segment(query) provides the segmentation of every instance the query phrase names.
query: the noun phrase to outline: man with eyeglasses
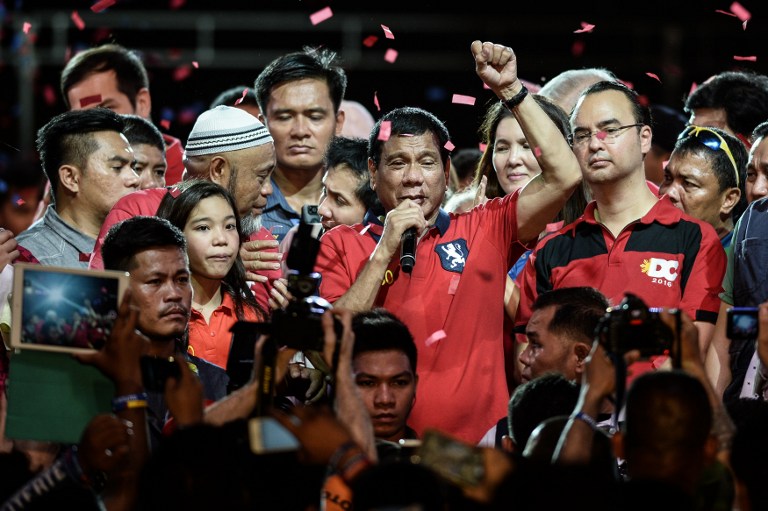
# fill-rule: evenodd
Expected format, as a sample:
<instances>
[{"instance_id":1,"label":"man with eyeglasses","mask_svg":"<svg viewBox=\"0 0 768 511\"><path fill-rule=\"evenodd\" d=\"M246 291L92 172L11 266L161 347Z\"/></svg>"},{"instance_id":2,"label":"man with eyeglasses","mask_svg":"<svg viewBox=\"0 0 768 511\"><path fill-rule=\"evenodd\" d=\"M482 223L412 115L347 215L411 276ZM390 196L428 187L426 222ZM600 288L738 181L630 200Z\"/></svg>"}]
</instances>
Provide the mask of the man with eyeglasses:
<instances>
[{"instance_id":1,"label":"man with eyeglasses","mask_svg":"<svg viewBox=\"0 0 768 511\"><path fill-rule=\"evenodd\" d=\"M597 288L615 305L629 292L636 294L650 307L680 308L693 318L700 332L702 355L706 353L719 309L718 295L725 267L724 251L712 226L681 211L666 197L659 198L649 188L645 180L644 159L651 147L652 135L649 110L639 102L637 93L621 83L603 81L591 86L582 93L571 115L571 145L593 197L581 218L541 240L518 278L521 294L516 325L525 325L531 315L531 306L539 295L551 289L585 285Z\"/></svg>"},{"instance_id":2,"label":"man with eyeglasses","mask_svg":"<svg viewBox=\"0 0 768 511\"><path fill-rule=\"evenodd\" d=\"M660 194L667 194L674 204L684 212L708 223L714 227L724 248L730 245L734 224L734 217L743 211L745 204L740 188L742 178L745 174L748 157L747 149L740 140L723 130L708 127L690 126L681 133L664 171L664 179L660 187Z\"/></svg>"}]
</instances>

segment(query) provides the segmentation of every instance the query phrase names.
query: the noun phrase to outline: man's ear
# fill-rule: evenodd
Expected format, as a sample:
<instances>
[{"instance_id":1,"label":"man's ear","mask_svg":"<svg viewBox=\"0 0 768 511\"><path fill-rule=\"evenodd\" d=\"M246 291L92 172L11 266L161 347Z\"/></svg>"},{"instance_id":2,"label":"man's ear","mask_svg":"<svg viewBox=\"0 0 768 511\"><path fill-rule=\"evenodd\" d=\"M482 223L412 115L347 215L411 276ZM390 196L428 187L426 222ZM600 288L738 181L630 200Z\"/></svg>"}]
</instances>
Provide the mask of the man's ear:
<instances>
[{"instance_id":1,"label":"man's ear","mask_svg":"<svg viewBox=\"0 0 768 511\"><path fill-rule=\"evenodd\" d=\"M370 185L372 190L375 191L377 186L375 185L377 170L376 166L372 158L368 158L368 164Z\"/></svg>"},{"instance_id":2,"label":"man's ear","mask_svg":"<svg viewBox=\"0 0 768 511\"><path fill-rule=\"evenodd\" d=\"M343 124L344 126L345 120L345 113L343 110L339 110L336 115L336 120L335 135L338 136L342 134Z\"/></svg>"},{"instance_id":3,"label":"man's ear","mask_svg":"<svg viewBox=\"0 0 768 511\"><path fill-rule=\"evenodd\" d=\"M501 442L501 446L503 451L510 453L514 453L516 449L514 442L509 435L502 435Z\"/></svg>"},{"instance_id":4,"label":"man's ear","mask_svg":"<svg viewBox=\"0 0 768 511\"><path fill-rule=\"evenodd\" d=\"M148 88L141 88L138 92L135 99L135 113L139 116L146 119L151 119L151 98Z\"/></svg>"},{"instance_id":5,"label":"man's ear","mask_svg":"<svg viewBox=\"0 0 768 511\"><path fill-rule=\"evenodd\" d=\"M741 197L741 189L733 187L729 189L724 193L723 200L721 208L721 214L726 216L730 215L733 209L738 203Z\"/></svg>"},{"instance_id":6,"label":"man's ear","mask_svg":"<svg viewBox=\"0 0 768 511\"><path fill-rule=\"evenodd\" d=\"M231 179L231 167L227 159L220 155L215 155L209 162L207 171L209 179L225 188L228 188L230 177Z\"/></svg>"},{"instance_id":7,"label":"man's ear","mask_svg":"<svg viewBox=\"0 0 768 511\"><path fill-rule=\"evenodd\" d=\"M63 191L67 189L68 193L75 194L79 192L79 184L82 174L79 168L71 165L62 165L59 169L59 185ZM52 195L56 197L58 190L52 190Z\"/></svg>"}]
</instances>

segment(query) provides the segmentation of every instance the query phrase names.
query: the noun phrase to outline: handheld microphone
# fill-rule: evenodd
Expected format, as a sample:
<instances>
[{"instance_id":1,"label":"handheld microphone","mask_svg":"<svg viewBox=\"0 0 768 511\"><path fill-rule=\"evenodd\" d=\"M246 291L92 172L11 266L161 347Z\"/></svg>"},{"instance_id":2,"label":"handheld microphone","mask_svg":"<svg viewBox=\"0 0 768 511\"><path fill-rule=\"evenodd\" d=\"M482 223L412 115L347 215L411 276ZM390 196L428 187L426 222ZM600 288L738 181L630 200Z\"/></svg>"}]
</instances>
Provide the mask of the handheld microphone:
<instances>
[{"instance_id":1,"label":"handheld microphone","mask_svg":"<svg viewBox=\"0 0 768 511\"><path fill-rule=\"evenodd\" d=\"M401 247L400 264L403 271L409 274L411 273L415 264L415 254L417 235L415 226L407 229L403 234L401 240Z\"/></svg>"}]
</instances>

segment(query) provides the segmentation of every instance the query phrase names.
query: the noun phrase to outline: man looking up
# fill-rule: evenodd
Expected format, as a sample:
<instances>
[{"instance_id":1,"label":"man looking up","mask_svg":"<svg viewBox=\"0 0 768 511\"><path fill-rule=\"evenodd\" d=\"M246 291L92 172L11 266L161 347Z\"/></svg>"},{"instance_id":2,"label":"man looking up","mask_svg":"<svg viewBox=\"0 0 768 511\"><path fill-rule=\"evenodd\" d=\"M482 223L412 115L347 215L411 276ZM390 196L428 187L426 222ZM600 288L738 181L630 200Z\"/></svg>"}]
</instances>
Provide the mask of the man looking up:
<instances>
[{"instance_id":1,"label":"man looking up","mask_svg":"<svg viewBox=\"0 0 768 511\"><path fill-rule=\"evenodd\" d=\"M372 422L376 438L396 443L401 439L410 439L417 438L416 433L406 424L416 398L416 390L418 379L416 372L417 352L413 339L406 325L385 309L379 308L357 313L353 318L352 326L355 336L352 361L354 377Z\"/></svg>"},{"instance_id":2,"label":"man looking up","mask_svg":"<svg viewBox=\"0 0 768 511\"><path fill-rule=\"evenodd\" d=\"M137 53L117 44L105 44L78 53L69 60L62 71L60 79L60 89L65 104L69 111L101 107L107 108L119 114L134 114L151 121L152 100L150 93L147 72L141 59ZM182 146L180 140L167 134L162 134L166 147L168 170L164 180L170 186L180 180L184 169L182 161Z\"/></svg>"},{"instance_id":3,"label":"man looking up","mask_svg":"<svg viewBox=\"0 0 768 511\"><path fill-rule=\"evenodd\" d=\"M71 267L87 267L99 230L111 207L122 197L136 190L140 180L133 170L134 154L123 132L125 126L122 117L107 109L99 108L87 110L66 112L55 117L37 132L37 146L43 169L51 185L51 202L42 218L16 237L21 255L16 262L35 262L47 265Z\"/></svg>"},{"instance_id":4,"label":"man looking up","mask_svg":"<svg viewBox=\"0 0 768 511\"><path fill-rule=\"evenodd\" d=\"M255 80L255 90L261 112L260 117L274 139L277 162L277 167L272 177L274 193L268 199L262 222L278 240L282 240L291 227L298 224L302 207L306 205L317 205L320 201L324 168L323 157L332 137L340 134L344 123L344 112L339 109L348 83L344 70L337 64L336 54L326 49L315 49L307 47L301 51L290 53L279 57L265 67Z\"/></svg>"},{"instance_id":5,"label":"man looking up","mask_svg":"<svg viewBox=\"0 0 768 511\"><path fill-rule=\"evenodd\" d=\"M676 143L667 165L664 170L664 179L659 190L659 194L667 194L675 206L689 215L712 225L721 241L723 247L727 247L730 243L734 226L734 214L739 204L743 201L740 186L745 175L748 158L747 150L741 140L718 128L698 127L692 126L685 129Z\"/></svg>"},{"instance_id":6,"label":"man looking up","mask_svg":"<svg viewBox=\"0 0 768 511\"><path fill-rule=\"evenodd\" d=\"M323 234L316 269L323 275L319 293L334 304L360 312L380 305L405 321L419 349L417 399L409 423L419 435L427 427L436 427L474 444L505 413L508 398L502 342L505 311L500 307L488 307L486 303L502 302L507 270L554 217L581 180L577 160L553 122L527 93L517 75L517 63L511 47L477 41L472 44L477 73L520 120L529 142L542 148L538 157L543 171L521 191L493 200L465 215L453 216L439 209L445 196L450 167L449 134L444 124L428 111L411 107L397 108L384 115L373 128L369 140L369 168L372 184L387 216L381 219L369 211L363 224L339 226ZM401 270L398 257L403 233L411 228L419 240L414 251L415 264L412 275Z\"/></svg>"}]
</instances>

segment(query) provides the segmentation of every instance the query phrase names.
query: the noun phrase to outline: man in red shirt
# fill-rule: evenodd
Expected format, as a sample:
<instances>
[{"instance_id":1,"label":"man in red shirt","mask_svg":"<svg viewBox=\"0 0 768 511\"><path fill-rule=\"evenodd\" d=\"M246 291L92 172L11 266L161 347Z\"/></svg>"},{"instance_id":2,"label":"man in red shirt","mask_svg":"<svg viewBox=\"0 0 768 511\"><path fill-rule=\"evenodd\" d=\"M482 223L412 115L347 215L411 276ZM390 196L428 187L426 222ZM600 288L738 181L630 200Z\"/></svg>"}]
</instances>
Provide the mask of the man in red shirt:
<instances>
[{"instance_id":1,"label":"man in red shirt","mask_svg":"<svg viewBox=\"0 0 768 511\"><path fill-rule=\"evenodd\" d=\"M443 123L430 113L418 108L398 108L388 113L374 126L369 141L369 167L372 183L387 216L378 218L369 211L362 225L338 226L322 235L316 270L323 274L319 294L337 305L360 312L380 305L404 320L417 344L419 382L415 404L408 423L419 435L427 427L435 427L469 442L477 442L505 411L509 396L505 376L503 350L504 310L502 306L507 269L555 216L580 181L578 162L559 131L518 80L516 59L510 47L476 40L472 45L477 74L516 115L531 142L542 147L537 154L543 171L521 191L489 202L465 215L455 216L440 209L446 190L450 167L449 134ZM409 275L399 264L400 242L407 229L418 238L414 252L415 265Z\"/></svg>"}]
</instances>

